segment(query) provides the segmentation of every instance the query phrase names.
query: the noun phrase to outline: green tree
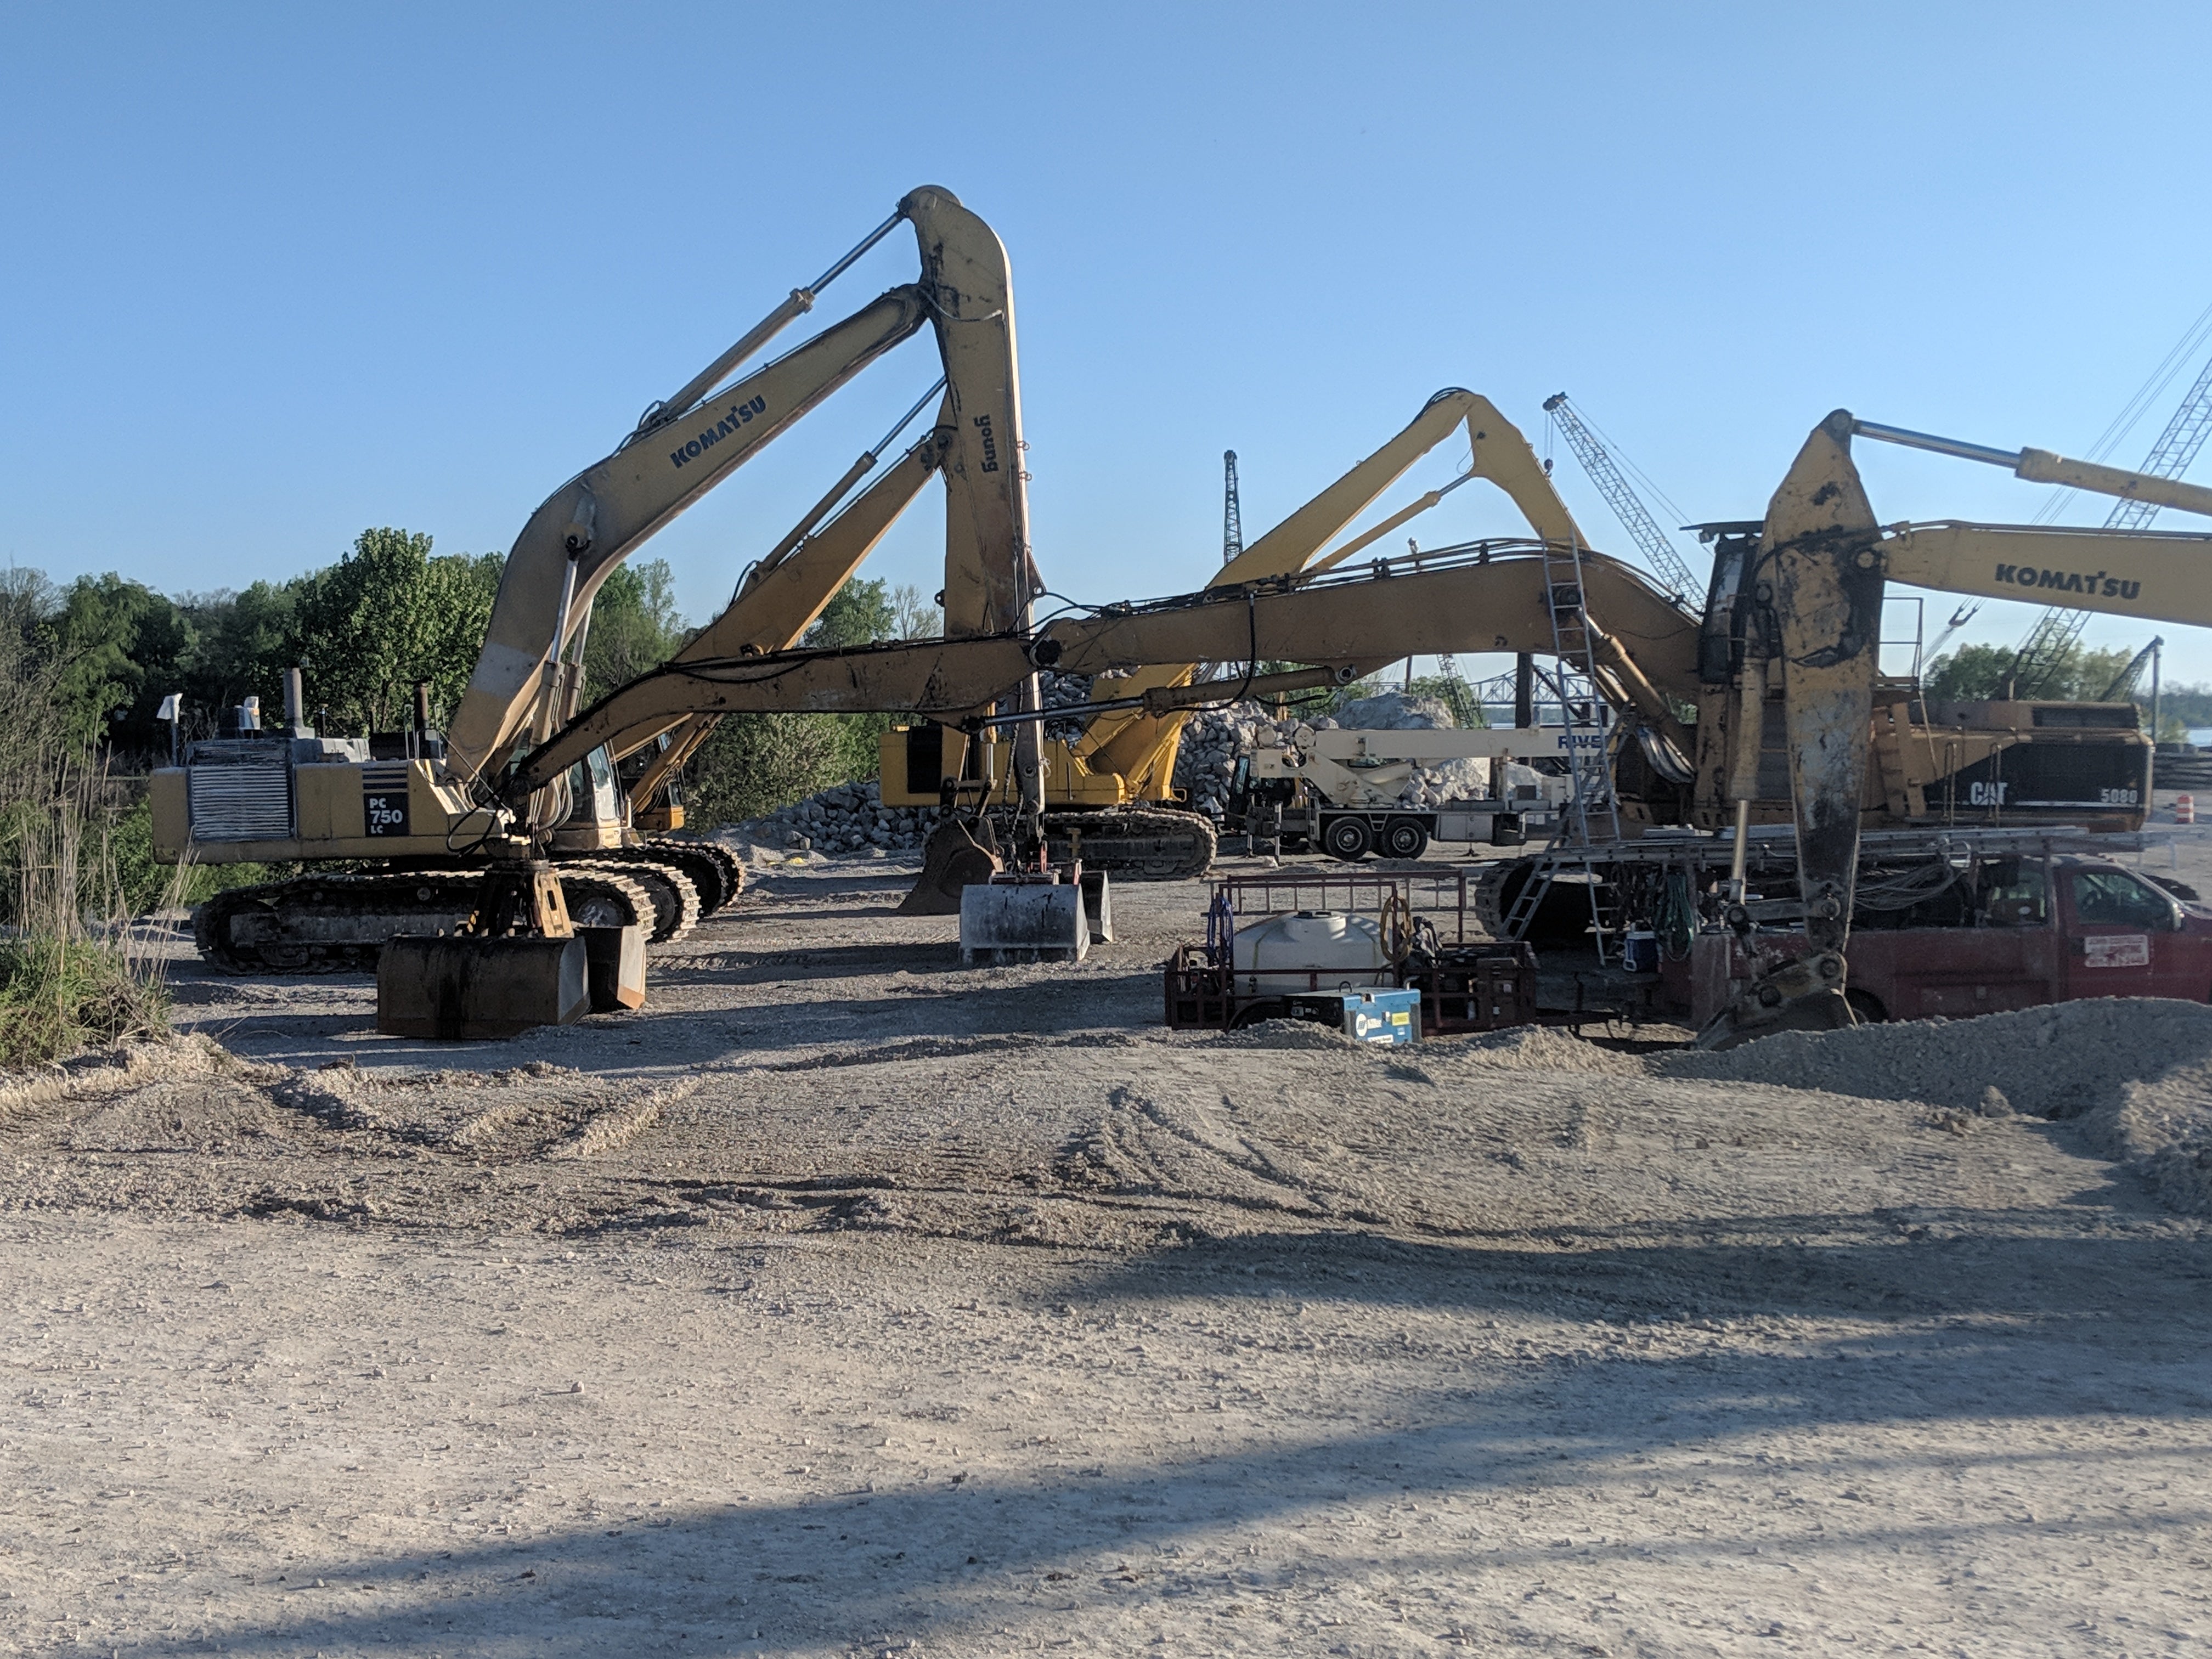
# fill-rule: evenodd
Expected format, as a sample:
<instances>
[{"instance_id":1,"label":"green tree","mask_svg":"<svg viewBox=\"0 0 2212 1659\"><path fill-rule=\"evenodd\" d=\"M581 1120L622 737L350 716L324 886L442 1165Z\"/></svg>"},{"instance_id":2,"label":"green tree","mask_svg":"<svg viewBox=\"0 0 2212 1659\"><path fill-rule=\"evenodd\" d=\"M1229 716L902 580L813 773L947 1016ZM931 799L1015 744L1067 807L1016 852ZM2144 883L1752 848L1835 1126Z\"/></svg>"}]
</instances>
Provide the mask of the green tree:
<instances>
[{"instance_id":1,"label":"green tree","mask_svg":"<svg viewBox=\"0 0 2212 1659\"><path fill-rule=\"evenodd\" d=\"M1922 677L1924 696L1934 701L1984 701L1999 699L2013 672L2018 653L2013 647L1969 643L1936 658Z\"/></svg>"},{"instance_id":2,"label":"green tree","mask_svg":"<svg viewBox=\"0 0 2212 1659\"><path fill-rule=\"evenodd\" d=\"M1924 696L1934 701L2001 701L2015 681L2018 652L2012 647L1970 643L1936 659L1923 675ZM2088 650L2076 643L2069 647L2030 696L2039 701L2100 701L2134 653L2124 649Z\"/></svg>"},{"instance_id":3,"label":"green tree","mask_svg":"<svg viewBox=\"0 0 2212 1659\"><path fill-rule=\"evenodd\" d=\"M191 649L192 633L189 621L174 602L141 584L111 574L78 578L61 592L58 608L44 622L48 647L57 671L56 694L70 738L85 746L108 737L133 748L151 745L154 708Z\"/></svg>"},{"instance_id":4,"label":"green tree","mask_svg":"<svg viewBox=\"0 0 2212 1659\"><path fill-rule=\"evenodd\" d=\"M849 580L831 599L802 637L801 645L807 648L847 648L900 636L901 611L884 580Z\"/></svg>"},{"instance_id":5,"label":"green tree","mask_svg":"<svg viewBox=\"0 0 2212 1659\"><path fill-rule=\"evenodd\" d=\"M810 648L847 648L902 636L902 606L884 580L849 580L831 599L800 641ZM833 758L826 763L830 775L817 788L849 781L876 777L880 770L880 738L895 721L888 714L859 714L845 715L805 717L823 720L834 741ZM803 747L808 753L819 739L810 738Z\"/></svg>"},{"instance_id":6,"label":"green tree","mask_svg":"<svg viewBox=\"0 0 2212 1659\"><path fill-rule=\"evenodd\" d=\"M585 654L586 696L592 698L611 691L666 662L684 641L685 630L675 601L673 571L664 558L618 565L602 584L594 599Z\"/></svg>"},{"instance_id":7,"label":"green tree","mask_svg":"<svg viewBox=\"0 0 2212 1659\"><path fill-rule=\"evenodd\" d=\"M181 693L189 714L203 720L255 695L274 718L281 713L283 670L299 662L297 601L304 578L280 583L257 581L242 592L182 595L178 603L193 629L193 644L181 665L177 683L156 690Z\"/></svg>"},{"instance_id":8,"label":"green tree","mask_svg":"<svg viewBox=\"0 0 2212 1659\"><path fill-rule=\"evenodd\" d=\"M327 707L336 730L393 730L408 721L414 683L428 681L434 721L445 720L459 700L480 651L504 559L500 555L432 556L431 536L390 527L365 530L344 558L301 580L295 600L296 656L306 674L309 705Z\"/></svg>"},{"instance_id":9,"label":"green tree","mask_svg":"<svg viewBox=\"0 0 2212 1659\"><path fill-rule=\"evenodd\" d=\"M739 714L723 718L693 760L686 794L688 814L697 827L707 828L753 818L853 778L851 745L846 729L848 721L860 718L815 714Z\"/></svg>"}]
</instances>

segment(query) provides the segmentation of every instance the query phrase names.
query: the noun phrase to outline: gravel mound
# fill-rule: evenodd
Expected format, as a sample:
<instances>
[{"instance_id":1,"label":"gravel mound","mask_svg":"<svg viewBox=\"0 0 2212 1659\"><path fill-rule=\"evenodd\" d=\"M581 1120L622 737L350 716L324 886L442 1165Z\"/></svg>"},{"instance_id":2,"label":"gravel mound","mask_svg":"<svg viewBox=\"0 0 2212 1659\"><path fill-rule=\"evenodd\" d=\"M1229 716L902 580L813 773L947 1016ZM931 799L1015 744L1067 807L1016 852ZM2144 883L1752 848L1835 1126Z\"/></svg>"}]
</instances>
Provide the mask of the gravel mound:
<instances>
[{"instance_id":1,"label":"gravel mound","mask_svg":"<svg viewBox=\"0 0 2212 1659\"><path fill-rule=\"evenodd\" d=\"M1864 1026L1835 1033L1783 1033L1723 1054L1684 1053L1649 1062L1657 1075L1713 1080L1758 1082L1863 1097L1915 1101L1988 1118L2002 1113L2075 1120L2096 1150L2134 1170L2172 1207L2193 1213L2212 1212L2212 1006L2168 1000L2094 999L1959 1021L1938 1020Z\"/></svg>"},{"instance_id":2,"label":"gravel mound","mask_svg":"<svg viewBox=\"0 0 2212 1659\"><path fill-rule=\"evenodd\" d=\"M1258 1022L1240 1030L1225 1033L1216 1040L1226 1046L1275 1049L1339 1050L1368 1048L1334 1027L1311 1021L1282 1018Z\"/></svg>"},{"instance_id":3,"label":"gravel mound","mask_svg":"<svg viewBox=\"0 0 2212 1659\"><path fill-rule=\"evenodd\" d=\"M1431 1053L1481 1065L1532 1070L1624 1076L1641 1074L1644 1067L1638 1061L1559 1030L1542 1026L1528 1026L1457 1038L1432 1039L1424 1046Z\"/></svg>"}]
</instances>

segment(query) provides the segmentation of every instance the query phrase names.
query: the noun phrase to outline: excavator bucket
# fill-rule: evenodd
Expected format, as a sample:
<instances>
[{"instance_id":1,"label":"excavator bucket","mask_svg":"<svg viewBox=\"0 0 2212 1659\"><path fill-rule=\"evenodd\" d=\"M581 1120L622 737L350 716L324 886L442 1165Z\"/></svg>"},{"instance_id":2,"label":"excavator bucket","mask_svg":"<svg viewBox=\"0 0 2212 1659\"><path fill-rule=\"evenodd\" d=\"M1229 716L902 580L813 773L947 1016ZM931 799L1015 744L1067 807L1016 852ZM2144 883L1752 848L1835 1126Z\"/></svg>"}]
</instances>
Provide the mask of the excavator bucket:
<instances>
[{"instance_id":1,"label":"excavator bucket","mask_svg":"<svg viewBox=\"0 0 2212 1659\"><path fill-rule=\"evenodd\" d=\"M1092 944L1114 942L1115 938L1113 922L1109 872L1104 870L1082 869L1079 879L1090 931L1090 939Z\"/></svg>"},{"instance_id":2,"label":"excavator bucket","mask_svg":"<svg viewBox=\"0 0 2212 1659\"><path fill-rule=\"evenodd\" d=\"M896 913L909 915L945 915L963 914L963 891L971 884L985 883L1005 867L988 819L949 817L939 824L926 843L922 871Z\"/></svg>"},{"instance_id":3,"label":"excavator bucket","mask_svg":"<svg viewBox=\"0 0 2212 1659\"><path fill-rule=\"evenodd\" d=\"M581 938L441 936L403 935L387 941L378 961L378 1031L386 1035L452 1040L508 1039L536 1026L572 1024L590 1010L588 949Z\"/></svg>"},{"instance_id":4,"label":"excavator bucket","mask_svg":"<svg viewBox=\"0 0 2212 1659\"><path fill-rule=\"evenodd\" d=\"M635 1011L645 1003L645 928L639 926L579 926L577 934L585 943L587 968L587 994L591 1012Z\"/></svg>"},{"instance_id":5,"label":"excavator bucket","mask_svg":"<svg viewBox=\"0 0 2212 1659\"><path fill-rule=\"evenodd\" d=\"M968 885L963 891L960 909L962 965L994 965L1027 961L1080 961L1086 956L1094 936L1080 884L1072 882L1003 877L997 880Z\"/></svg>"},{"instance_id":6,"label":"excavator bucket","mask_svg":"<svg viewBox=\"0 0 2212 1659\"><path fill-rule=\"evenodd\" d=\"M642 931L636 926L576 929L569 917L560 879L544 860L498 860L487 870L464 930L450 935L399 935L386 941L378 962L378 1030L387 1035L452 1040L494 1040L512 1037L535 1027L574 1023L590 1011L641 1006L644 999Z\"/></svg>"}]
</instances>

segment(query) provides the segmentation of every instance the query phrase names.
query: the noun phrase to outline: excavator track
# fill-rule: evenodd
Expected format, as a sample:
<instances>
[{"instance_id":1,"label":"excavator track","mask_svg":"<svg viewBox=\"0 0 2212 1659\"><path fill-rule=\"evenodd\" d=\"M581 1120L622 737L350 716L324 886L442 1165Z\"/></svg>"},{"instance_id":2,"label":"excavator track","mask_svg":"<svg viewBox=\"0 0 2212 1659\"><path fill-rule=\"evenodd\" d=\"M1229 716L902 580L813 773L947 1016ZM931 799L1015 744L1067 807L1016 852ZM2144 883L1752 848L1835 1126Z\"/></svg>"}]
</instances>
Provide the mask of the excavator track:
<instances>
[{"instance_id":1,"label":"excavator track","mask_svg":"<svg viewBox=\"0 0 2212 1659\"><path fill-rule=\"evenodd\" d=\"M564 898L572 922L578 926L639 926L650 927L655 920L657 908L647 887L626 872L607 868L585 870L570 867L561 872Z\"/></svg>"},{"instance_id":2,"label":"excavator track","mask_svg":"<svg viewBox=\"0 0 2212 1659\"><path fill-rule=\"evenodd\" d=\"M664 944L685 938L696 927L701 916L700 892L683 869L642 856L647 849L630 848L557 861L555 867L565 888L574 877L610 875L625 878L643 890L651 902L649 943Z\"/></svg>"},{"instance_id":3,"label":"excavator track","mask_svg":"<svg viewBox=\"0 0 2212 1659\"><path fill-rule=\"evenodd\" d=\"M715 842L662 836L648 839L644 845L653 861L674 864L690 877L699 890L702 918L713 915L735 900L744 890L744 866L733 852Z\"/></svg>"},{"instance_id":4,"label":"excavator track","mask_svg":"<svg viewBox=\"0 0 2212 1659\"><path fill-rule=\"evenodd\" d=\"M1203 815L1167 808L1115 808L1091 811L1048 812L1042 822L1050 856L1055 862L1079 857L1087 870L1103 870L1123 881L1173 881L1201 878L1212 864L1217 848L1217 835L1212 820Z\"/></svg>"},{"instance_id":5,"label":"excavator track","mask_svg":"<svg viewBox=\"0 0 2212 1659\"><path fill-rule=\"evenodd\" d=\"M313 876L231 890L203 902L194 916L195 943L203 958L222 971L241 975L281 975L374 971L384 943L394 935L454 931L473 910L483 876L479 870L367 872ZM583 870L569 865L561 873L574 919L595 925L655 925L664 905L677 902L672 896L657 905L653 890L620 868Z\"/></svg>"},{"instance_id":6,"label":"excavator track","mask_svg":"<svg viewBox=\"0 0 2212 1659\"><path fill-rule=\"evenodd\" d=\"M1590 898L1587 887L1577 881L1554 885L1544 896L1526 931L1525 939L1531 944L1565 945L1586 938L1590 930ZM1495 861L1486 865L1474 888L1474 902L1477 917L1492 939L1505 939L1507 920L1519 892L1535 872L1537 860L1530 856Z\"/></svg>"},{"instance_id":7,"label":"excavator track","mask_svg":"<svg viewBox=\"0 0 2212 1659\"><path fill-rule=\"evenodd\" d=\"M203 957L222 971L237 974L290 975L373 971L385 940L397 934L450 931L464 922L473 908L482 878L474 872L389 872L317 876L236 889L218 894L198 907L194 920L195 941Z\"/></svg>"}]
</instances>

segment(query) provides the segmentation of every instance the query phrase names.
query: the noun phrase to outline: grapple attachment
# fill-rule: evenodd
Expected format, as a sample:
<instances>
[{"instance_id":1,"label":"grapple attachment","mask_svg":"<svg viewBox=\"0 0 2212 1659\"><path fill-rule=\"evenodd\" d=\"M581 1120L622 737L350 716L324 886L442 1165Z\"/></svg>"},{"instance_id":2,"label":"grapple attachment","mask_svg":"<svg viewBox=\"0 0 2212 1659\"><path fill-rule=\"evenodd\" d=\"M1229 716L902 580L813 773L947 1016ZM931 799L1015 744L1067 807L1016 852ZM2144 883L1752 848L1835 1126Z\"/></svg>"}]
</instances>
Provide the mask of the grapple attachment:
<instances>
[{"instance_id":1,"label":"grapple attachment","mask_svg":"<svg viewBox=\"0 0 2212 1659\"><path fill-rule=\"evenodd\" d=\"M1695 1048L1723 1051L1782 1030L1838 1030L1856 1023L1844 994L1845 961L1839 952L1823 951L1787 961L1744 986L1736 1000L1707 1024L1692 1042Z\"/></svg>"}]
</instances>

